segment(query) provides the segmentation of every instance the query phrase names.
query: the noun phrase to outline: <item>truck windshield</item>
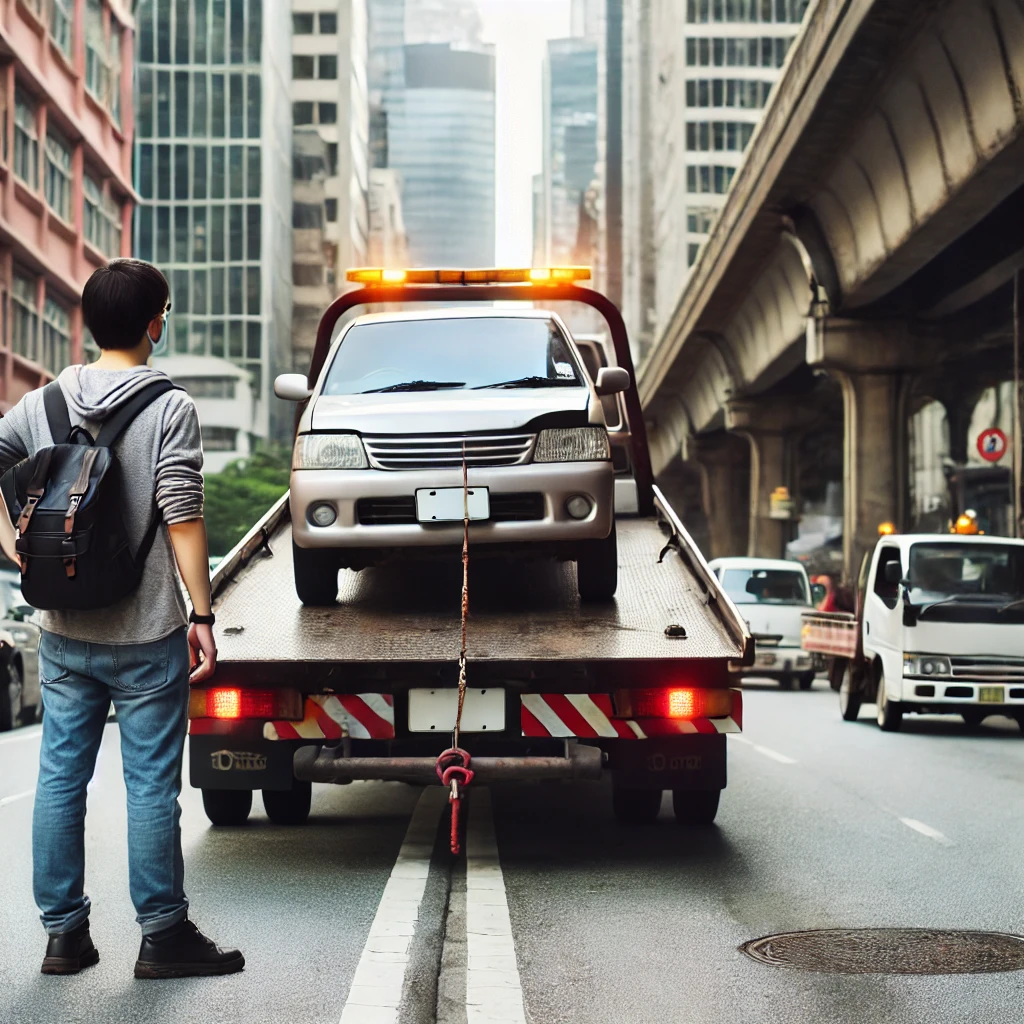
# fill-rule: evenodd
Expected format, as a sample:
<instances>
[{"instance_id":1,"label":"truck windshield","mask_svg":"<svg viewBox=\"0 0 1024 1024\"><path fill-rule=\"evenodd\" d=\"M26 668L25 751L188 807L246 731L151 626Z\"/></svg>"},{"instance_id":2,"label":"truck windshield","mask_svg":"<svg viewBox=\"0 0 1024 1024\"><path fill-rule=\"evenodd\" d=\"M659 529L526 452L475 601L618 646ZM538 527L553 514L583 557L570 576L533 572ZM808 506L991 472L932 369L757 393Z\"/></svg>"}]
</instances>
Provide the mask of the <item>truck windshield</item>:
<instances>
[{"instance_id":1,"label":"truck windshield","mask_svg":"<svg viewBox=\"0 0 1024 1024\"><path fill-rule=\"evenodd\" d=\"M729 597L737 604L810 605L810 596L805 576L800 571L776 569L736 569L725 569L722 584Z\"/></svg>"},{"instance_id":2,"label":"truck windshield","mask_svg":"<svg viewBox=\"0 0 1024 1024\"><path fill-rule=\"evenodd\" d=\"M921 607L923 616L953 621L1016 622L1024 621L1024 546L944 542L914 544L910 550L909 573L911 602Z\"/></svg>"},{"instance_id":3,"label":"truck windshield","mask_svg":"<svg viewBox=\"0 0 1024 1024\"><path fill-rule=\"evenodd\" d=\"M388 321L357 325L348 331L329 369L323 392L327 396L409 391L575 387L584 386L576 362L561 331L554 322L543 318L485 317Z\"/></svg>"}]
</instances>

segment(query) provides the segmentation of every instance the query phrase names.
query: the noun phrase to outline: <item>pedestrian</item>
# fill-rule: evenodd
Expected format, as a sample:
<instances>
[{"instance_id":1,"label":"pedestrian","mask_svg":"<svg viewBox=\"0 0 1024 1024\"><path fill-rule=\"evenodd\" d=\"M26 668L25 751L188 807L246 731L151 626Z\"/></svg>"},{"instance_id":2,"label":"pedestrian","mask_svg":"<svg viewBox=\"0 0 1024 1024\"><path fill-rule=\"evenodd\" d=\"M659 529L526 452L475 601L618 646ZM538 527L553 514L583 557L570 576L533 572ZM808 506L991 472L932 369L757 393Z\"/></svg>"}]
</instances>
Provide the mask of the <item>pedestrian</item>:
<instances>
[{"instance_id":1,"label":"pedestrian","mask_svg":"<svg viewBox=\"0 0 1024 1024\"><path fill-rule=\"evenodd\" d=\"M103 607L90 606L76 591L77 605L44 612L39 658L44 719L33 823L34 894L48 938L43 974L72 974L100 959L89 933L90 900L84 892L84 825L87 784L92 776L111 701L116 709L127 795L129 888L143 936L134 976L155 978L232 973L245 967L240 951L216 947L189 919L183 880L179 797L190 684L209 680L216 668L206 528L203 517L202 451L197 410L188 395L147 363L156 346L164 343L170 304L167 280L157 268L140 260L118 259L93 273L82 294L82 318L101 352L93 364L64 368L48 400L42 388L25 395L0 422L0 473L66 440L54 434L54 398L72 441L84 428L100 449L99 428L107 421L124 429L110 447L120 467L122 529L140 575L129 595ZM30 516L44 516L45 497L20 512L18 539L9 516L0 515L0 545L23 570L25 590L56 574L64 584L60 562L32 556L31 543L43 544L46 534L31 534ZM192 611L187 617L178 574L191 599ZM75 558L64 559L68 580L75 575ZM108 522L99 521L91 530L113 529ZM85 582L86 551L79 582Z\"/></svg>"}]
</instances>

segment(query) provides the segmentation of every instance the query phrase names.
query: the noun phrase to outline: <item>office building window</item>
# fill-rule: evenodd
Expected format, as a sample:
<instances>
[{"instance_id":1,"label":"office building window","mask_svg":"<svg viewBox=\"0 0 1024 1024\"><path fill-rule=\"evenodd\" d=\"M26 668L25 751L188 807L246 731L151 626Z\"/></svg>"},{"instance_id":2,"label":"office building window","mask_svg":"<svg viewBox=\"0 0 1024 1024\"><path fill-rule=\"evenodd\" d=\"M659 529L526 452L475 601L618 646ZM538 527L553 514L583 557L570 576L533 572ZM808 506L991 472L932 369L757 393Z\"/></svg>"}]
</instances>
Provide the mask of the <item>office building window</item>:
<instances>
[{"instance_id":1,"label":"office building window","mask_svg":"<svg viewBox=\"0 0 1024 1024\"><path fill-rule=\"evenodd\" d=\"M34 191L38 189L38 136L36 126L36 106L16 84L15 97L14 152L14 173Z\"/></svg>"},{"instance_id":2,"label":"office building window","mask_svg":"<svg viewBox=\"0 0 1024 1024\"><path fill-rule=\"evenodd\" d=\"M121 248L121 206L109 192L105 194L99 181L87 172L83 176L83 227L86 240L100 252L109 258L120 256ZM161 233L158 227L158 239ZM162 238L166 242L166 233Z\"/></svg>"},{"instance_id":3,"label":"office building window","mask_svg":"<svg viewBox=\"0 0 1024 1024\"><path fill-rule=\"evenodd\" d=\"M336 55L319 55L318 62L317 77L322 80L335 80L338 76L338 59Z\"/></svg>"},{"instance_id":4,"label":"office building window","mask_svg":"<svg viewBox=\"0 0 1024 1024\"><path fill-rule=\"evenodd\" d=\"M293 102L293 121L295 125L312 125L314 122L314 103L306 101Z\"/></svg>"},{"instance_id":5,"label":"office building window","mask_svg":"<svg viewBox=\"0 0 1024 1024\"><path fill-rule=\"evenodd\" d=\"M294 35L304 35L313 34L314 30L314 15L311 13L293 13L292 18Z\"/></svg>"},{"instance_id":6,"label":"office building window","mask_svg":"<svg viewBox=\"0 0 1024 1024\"><path fill-rule=\"evenodd\" d=\"M311 55L293 55L292 60L292 73L293 79L311 79L315 77L315 68L316 58Z\"/></svg>"},{"instance_id":7,"label":"office building window","mask_svg":"<svg viewBox=\"0 0 1024 1024\"><path fill-rule=\"evenodd\" d=\"M687 230L692 233L701 234L709 234L717 217L717 210L712 207L697 207L688 210L687 219Z\"/></svg>"},{"instance_id":8,"label":"office building window","mask_svg":"<svg viewBox=\"0 0 1024 1024\"><path fill-rule=\"evenodd\" d=\"M329 198L325 200L326 221L331 222L336 222L338 219L338 200L334 198Z\"/></svg>"},{"instance_id":9,"label":"office building window","mask_svg":"<svg viewBox=\"0 0 1024 1024\"><path fill-rule=\"evenodd\" d=\"M103 25L102 5L100 0L86 0L85 23L85 38L86 58L85 81L86 87L104 106L108 101L110 86L110 71L106 38Z\"/></svg>"},{"instance_id":10,"label":"office building window","mask_svg":"<svg viewBox=\"0 0 1024 1024\"><path fill-rule=\"evenodd\" d=\"M236 398L236 379L232 377L214 377L184 378L178 377L175 382L185 389L192 398L232 399Z\"/></svg>"},{"instance_id":11,"label":"office building window","mask_svg":"<svg viewBox=\"0 0 1024 1024\"><path fill-rule=\"evenodd\" d=\"M36 282L34 278L15 270L12 278L11 297L11 315L12 347L14 352L34 362L37 358L36 351L39 321L37 305Z\"/></svg>"},{"instance_id":12,"label":"office building window","mask_svg":"<svg viewBox=\"0 0 1024 1024\"><path fill-rule=\"evenodd\" d=\"M318 104L319 124L324 125L331 125L337 123L337 103L322 102Z\"/></svg>"},{"instance_id":13,"label":"office building window","mask_svg":"<svg viewBox=\"0 0 1024 1024\"><path fill-rule=\"evenodd\" d=\"M72 55L73 23L74 13L74 0L50 0L49 7L49 34L59 49L70 59Z\"/></svg>"},{"instance_id":14,"label":"office building window","mask_svg":"<svg viewBox=\"0 0 1024 1024\"><path fill-rule=\"evenodd\" d=\"M688 246L688 266L693 266L697 260L700 252L700 244L690 243Z\"/></svg>"},{"instance_id":15,"label":"office building window","mask_svg":"<svg viewBox=\"0 0 1024 1024\"><path fill-rule=\"evenodd\" d=\"M686 85L687 106L692 107L720 107L746 109L763 109L773 86L771 82L740 79L701 79L688 81Z\"/></svg>"},{"instance_id":16,"label":"office building window","mask_svg":"<svg viewBox=\"0 0 1024 1024\"><path fill-rule=\"evenodd\" d=\"M215 426L201 426L202 443L204 450L221 452L228 451L235 451L237 447L238 430L235 428Z\"/></svg>"},{"instance_id":17,"label":"office building window","mask_svg":"<svg viewBox=\"0 0 1024 1024\"><path fill-rule=\"evenodd\" d=\"M691 67L754 67L781 68L793 39L785 37L713 38L703 37L687 39L687 65Z\"/></svg>"},{"instance_id":18,"label":"office building window","mask_svg":"<svg viewBox=\"0 0 1024 1024\"><path fill-rule=\"evenodd\" d=\"M687 124L687 151L692 152L742 152L750 141L755 126L751 123L717 122L692 122Z\"/></svg>"},{"instance_id":19,"label":"office building window","mask_svg":"<svg viewBox=\"0 0 1024 1024\"><path fill-rule=\"evenodd\" d=\"M327 171L329 176L336 176L338 172L338 143L327 143Z\"/></svg>"},{"instance_id":20,"label":"office building window","mask_svg":"<svg viewBox=\"0 0 1024 1024\"><path fill-rule=\"evenodd\" d=\"M47 295L44 305L42 328L42 346L41 361L43 366L55 375L70 363L70 346L71 342L70 323L70 313L63 305Z\"/></svg>"},{"instance_id":21,"label":"office building window","mask_svg":"<svg viewBox=\"0 0 1024 1024\"><path fill-rule=\"evenodd\" d=\"M729 190L736 168L720 166L689 166L687 170L687 191L692 194L724 194Z\"/></svg>"},{"instance_id":22,"label":"office building window","mask_svg":"<svg viewBox=\"0 0 1024 1024\"><path fill-rule=\"evenodd\" d=\"M332 80L337 78L338 59L336 55L292 55L292 67L293 79L300 80L318 79L325 80Z\"/></svg>"},{"instance_id":23,"label":"office building window","mask_svg":"<svg viewBox=\"0 0 1024 1024\"><path fill-rule=\"evenodd\" d=\"M687 0L687 20L692 23L765 23L800 24L810 0Z\"/></svg>"},{"instance_id":24,"label":"office building window","mask_svg":"<svg viewBox=\"0 0 1024 1024\"><path fill-rule=\"evenodd\" d=\"M319 32L323 35L333 35L337 34L337 15L334 13L319 13Z\"/></svg>"},{"instance_id":25,"label":"office building window","mask_svg":"<svg viewBox=\"0 0 1024 1024\"><path fill-rule=\"evenodd\" d=\"M71 176L72 154L70 146L64 138L52 128L48 127L45 143L45 194L48 205L65 222L71 222Z\"/></svg>"}]
</instances>

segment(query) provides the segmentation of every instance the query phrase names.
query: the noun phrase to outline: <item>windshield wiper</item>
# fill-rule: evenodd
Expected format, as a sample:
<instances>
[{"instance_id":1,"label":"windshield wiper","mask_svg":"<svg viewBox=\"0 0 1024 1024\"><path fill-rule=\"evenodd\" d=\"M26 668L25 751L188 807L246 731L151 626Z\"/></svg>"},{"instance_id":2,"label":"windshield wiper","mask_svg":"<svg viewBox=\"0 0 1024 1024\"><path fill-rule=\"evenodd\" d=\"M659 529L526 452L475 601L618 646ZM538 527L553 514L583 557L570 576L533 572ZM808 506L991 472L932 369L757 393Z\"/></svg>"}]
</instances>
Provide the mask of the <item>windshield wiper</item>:
<instances>
[{"instance_id":1,"label":"windshield wiper","mask_svg":"<svg viewBox=\"0 0 1024 1024\"><path fill-rule=\"evenodd\" d=\"M492 384L477 386L473 390L490 389L535 388L567 386L579 387L579 382L574 378L552 378L534 375Z\"/></svg>"},{"instance_id":2,"label":"windshield wiper","mask_svg":"<svg viewBox=\"0 0 1024 1024\"><path fill-rule=\"evenodd\" d=\"M465 382L415 380L360 392L364 394L400 392L431 391L445 389L457 389L465 386Z\"/></svg>"},{"instance_id":3,"label":"windshield wiper","mask_svg":"<svg viewBox=\"0 0 1024 1024\"><path fill-rule=\"evenodd\" d=\"M970 603L985 599L982 595L970 594L954 594L928 604L923 606L918 609L918 615L922 616L933 608L950 602L963 601Z\"/></svg>"},{"instance_id":4,"label":"windshield wiper","mask_svg":"<svg viewBox=\"0 0 1024 1024\"><path fill-rule=\"evenodd\" d=\"M1003 605L997 610L997 614L1000 614L1014 607L1024 605L1024 596L1013 600Z\"/></svg>"}]
</instances>

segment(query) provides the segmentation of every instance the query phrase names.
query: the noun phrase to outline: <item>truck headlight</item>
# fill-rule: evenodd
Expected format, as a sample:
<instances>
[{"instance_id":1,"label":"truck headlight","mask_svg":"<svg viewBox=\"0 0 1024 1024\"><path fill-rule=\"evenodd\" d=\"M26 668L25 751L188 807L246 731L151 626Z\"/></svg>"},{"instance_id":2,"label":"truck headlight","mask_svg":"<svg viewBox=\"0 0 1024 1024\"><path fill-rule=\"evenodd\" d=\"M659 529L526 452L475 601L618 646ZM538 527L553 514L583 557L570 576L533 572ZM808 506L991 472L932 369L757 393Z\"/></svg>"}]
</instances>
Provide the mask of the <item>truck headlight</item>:
<instances>
[{"instance_id":1,"label":"truck headlight","mask_svg":"<svg viewBox=\"0 0 1024 1024\"><path fill-rule=\"evenodd\" d=\"M293 451L292 469L345 469L352 470L368 468L368 463L361 439L356 434L305 434L297 437Z\"/></svg>"},{"instance_id":2,"label":"truck headlight","mask_svg":"<svg viewBox=\"0 0 1024 1024\"><path fill-rule=\"evenodd\" d=\"M583 428L563 428L545 429L539 432L533 457L534 462L544 463L561 462L603 461L611 459L610 446L606 429L602 427L585 427Z\"/></svg>"},{"instance_id":3,"label":"truck headlight","mask_svg":"<svg viewBox=\"0 0 1024 1024\"><path fill-rule=\"evenodd\" d=\"M904 674L911 676L952 676L952 669L949 657L915 654L904 654Z\"/></svg>"}]
</instances>

